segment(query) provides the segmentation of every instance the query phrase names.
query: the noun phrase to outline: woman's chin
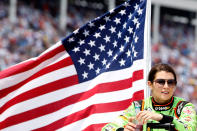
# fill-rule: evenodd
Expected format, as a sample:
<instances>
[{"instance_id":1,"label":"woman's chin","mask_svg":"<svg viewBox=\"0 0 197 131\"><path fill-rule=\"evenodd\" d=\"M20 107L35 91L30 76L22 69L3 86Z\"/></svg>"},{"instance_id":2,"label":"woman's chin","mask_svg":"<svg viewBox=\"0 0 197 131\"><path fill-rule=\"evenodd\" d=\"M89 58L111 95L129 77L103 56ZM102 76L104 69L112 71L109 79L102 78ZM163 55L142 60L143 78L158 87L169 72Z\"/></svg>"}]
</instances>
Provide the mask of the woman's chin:
<instances>
[{"instance_id":1,"label":"woman's chin","mask_svg":"<svg viewBox=\"0 0 197 131\"><path fill-rule=\"evenodd\" d=\"M161 95L161 97L160 97L162 101L166 101L167 102L171 99L171 95Z\"/></svg>"}]
</instances>

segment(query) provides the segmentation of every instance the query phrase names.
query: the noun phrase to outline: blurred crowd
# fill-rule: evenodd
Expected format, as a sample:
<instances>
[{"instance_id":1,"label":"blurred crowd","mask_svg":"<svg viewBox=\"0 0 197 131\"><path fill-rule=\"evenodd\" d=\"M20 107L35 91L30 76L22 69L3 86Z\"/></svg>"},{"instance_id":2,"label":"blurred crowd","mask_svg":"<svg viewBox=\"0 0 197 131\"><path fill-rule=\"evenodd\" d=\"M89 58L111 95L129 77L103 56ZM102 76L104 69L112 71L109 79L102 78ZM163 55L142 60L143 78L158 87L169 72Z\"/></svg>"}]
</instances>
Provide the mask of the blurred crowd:
<instances>
[{"instance_id":1,"label":"blurred crowd","mask_svg":"<svg viewBox=\"0 0 197 131\"><path fill-rule=\"evenodd\" d=\"M17 19L15 23L11 23L8 17L8 12L9 6L4 3L0 1L0 71L10 66L18 63L33 57L37 56L47 49L53 44L54 44L71 32L81 26L86 22L98 16L103 13L96 11L91 12L86 9L79 9L73 6L69 6L68 9L67 27L66 32L59 28L59 20L58 16L52 16L49 12L46 7L43 7L45 11L37 9L30 5L26 5L23 3L19 3L17 10Z\"/></svg>"},{"instance_id":2,"label":"blurred crowd","mask_svg":"<svg viewBox=\"0 0 197 131\"><path fill-rule=\"evenodd\" d=\"M14 24L9 21L8 14L9 5L0 2L0 71L10 66L39 55L53 44L57 42L71 32L81 26L89 20L90 20L104 13L101 11L93 11L82 8L77 8L73 6L68 6L68 16L67 20L68 24L65 32L59 29L58 24L58 16L51 16L47 10L43 11L43 10L36 9L32 6L23 4L19 4L17 10L17 20ZM160 62L168 63L172 64L176 71L178 75L178 83L176 93L176 95L182 97L191 102L195 104L197 109L197 57L196 46L194 43L194 28L187 25L184 25L165 21L160 25L159 39L159 43L152 43L152 64Z\"/></svg>"},{"instance_id":3,"label":"blurred crowd","mask_svg":"<svg viewBox=\"0 0 197 131\"><path fill-rule=\"evenodd\" d=\"M3 69L12 65L16 64L20 62L38 55L42 52L47 48L49 48L50 44L55 42L59 39L59 35L57 30L55 29L57 28L56 19L52 18L48 13L42 12L39 11L24 5L19 5L19 8L17 8L17 21L13 23L11 23L8 17L8 11L9 7L3 3L0 3L0 69Z\"/></svg>"},{"instance_id":4,"label":"blurred crowd","mask_svg":"<svg viewBox=\"0 0 197 131\"><path fill-rule=\"evenodd\" d=\"M196 111L197 109L197 59L197 55L196 48L197 50L197 45L195 45L194 32L194 27L191 26L178 23L175 23L167 21L163 21L161 25L160 24L159 41L158 43L152 43L152 64L155 64L161 62L172 64L177 74L177 79L178 83L177 84L176 95L184 98L189 101L190 101L196 105Z\"/></svg>"}]
</instances>

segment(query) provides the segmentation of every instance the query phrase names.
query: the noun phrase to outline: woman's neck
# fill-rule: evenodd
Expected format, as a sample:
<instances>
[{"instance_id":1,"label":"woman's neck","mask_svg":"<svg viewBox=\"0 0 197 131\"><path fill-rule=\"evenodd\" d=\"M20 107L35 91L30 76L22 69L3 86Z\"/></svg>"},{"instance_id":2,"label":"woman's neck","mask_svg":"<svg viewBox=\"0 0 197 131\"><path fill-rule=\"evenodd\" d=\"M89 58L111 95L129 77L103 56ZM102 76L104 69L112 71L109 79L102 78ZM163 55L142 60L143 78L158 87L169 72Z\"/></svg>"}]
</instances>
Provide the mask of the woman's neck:
<instances>
[{"instance_id":1,"label":"woman's neck","mask_svg":"<svg viewBox=\"0 0 197 131\"><path fill-rule=\"evenodd\" d=\"M160 105L164 105L172 102L173 101L173 97L172 97L168 100L164 101L155 99L156 98L152 97L152 102L153 100L154 104Z\"/></svg>"}]
</instances>

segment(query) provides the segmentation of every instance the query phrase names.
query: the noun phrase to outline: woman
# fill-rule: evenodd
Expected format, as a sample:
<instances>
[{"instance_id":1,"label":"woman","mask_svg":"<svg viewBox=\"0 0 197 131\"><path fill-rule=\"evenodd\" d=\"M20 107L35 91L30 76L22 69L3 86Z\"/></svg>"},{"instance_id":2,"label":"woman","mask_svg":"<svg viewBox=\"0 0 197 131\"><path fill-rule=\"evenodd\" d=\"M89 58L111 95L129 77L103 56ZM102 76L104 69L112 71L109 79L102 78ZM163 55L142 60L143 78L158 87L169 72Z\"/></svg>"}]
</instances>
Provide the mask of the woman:
<instances>
[{"instance_id":1,"label":"woman","mask_svg":"<svg viewBox=\"0 0 197 131\"><path fill-rule=\"evenodd\" d=\"M177 80L175 72L172 67L166 64L158 64L154 66L153 66L149 73L148 78L148 86L150 87L152 95L148 98L144 100L140 101L136 101L132 102L131 106L129 106L127 110L126 109L122 115L121 115L111 123L108 124L103 127L102 131L111 131L120 130L129 131L133 131L135 130L137 125L135 123L137 122L143 124L143 130L146 131L147 129L147 123L170 123L174 124L175 128L174 130L182 131L187 130L192 131L196 131L197 123L197 118L194 105L193 104L188 102L181 98L173 96L175 91L176 87ZM158 131L156 130L162 131L162 129L153 129L153 131Z\"/></svg>"}]
</instances>

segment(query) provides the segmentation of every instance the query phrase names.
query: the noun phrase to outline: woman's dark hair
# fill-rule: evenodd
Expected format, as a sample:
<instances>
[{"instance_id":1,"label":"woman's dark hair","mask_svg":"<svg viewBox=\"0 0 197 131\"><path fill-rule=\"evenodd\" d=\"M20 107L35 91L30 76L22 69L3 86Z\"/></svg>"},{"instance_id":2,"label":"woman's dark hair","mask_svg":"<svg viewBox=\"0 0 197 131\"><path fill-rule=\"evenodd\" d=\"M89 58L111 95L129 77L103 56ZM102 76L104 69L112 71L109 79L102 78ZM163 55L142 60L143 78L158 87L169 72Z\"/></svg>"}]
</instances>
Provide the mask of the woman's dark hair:
<instances>
[{"instance_id":1,"label":"woman's dark hair","mask_svg":"<svg viewBox=\"0 0 197 131\"><path fill-rule=\"evenodd\" d=\"M149 73L148 77L148 81L149 81L153 82L156 74L157 72L164 71L172 73L176 82L177 82L176 74L174 70L170 65L161 63L159 64L157 64L152 67Z\"/></svg>"}]
</instances>

